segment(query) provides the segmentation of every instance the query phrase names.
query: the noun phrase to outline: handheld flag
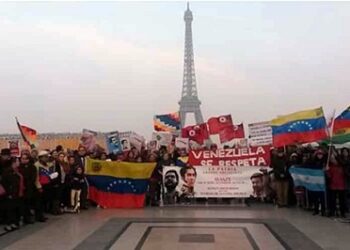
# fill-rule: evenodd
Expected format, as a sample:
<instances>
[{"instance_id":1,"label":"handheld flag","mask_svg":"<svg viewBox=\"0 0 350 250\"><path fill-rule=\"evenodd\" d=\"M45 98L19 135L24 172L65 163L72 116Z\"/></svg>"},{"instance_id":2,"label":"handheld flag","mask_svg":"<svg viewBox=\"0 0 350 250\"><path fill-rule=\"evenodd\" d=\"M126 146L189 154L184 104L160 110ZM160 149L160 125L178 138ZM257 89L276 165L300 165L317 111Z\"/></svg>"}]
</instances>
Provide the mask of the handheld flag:
<instances>
[{"instance_id":1,"label":"handheld flag","mask_svg":"<svg viewBox=\"0 0 350 250\"><path fill-rule=\"evenodd\" d=\"M154 129L155 131L174 132L180 129L181 124L180 119L179 113L177 112L168 114L160 115L155 115L154 118Z\"/></svg>"},{"instance_id":2,"label":"handheld flag","mask_svg":"<svg viewBox=\"0 0 350 250\"><path fill-rule=\"evenodd\" d=\"M328 137L327 132L327 126L322 107L316 109L301 111L286 115L280 116L277 118L272 120L271 122L273 137L273 144L275 147L279 147L292 144L299 143L315 142L316 141L322 140Z\"/></svg>"},{"instance_id":3,"label":"handheld flag","mask_svg":"<svg viewBox=\"0 0 350 250\"><path fill-rule=\"evenodd\" d=\"M350 142L350 106L345 110L334 120L333 129L333 135L332 142L335 143L341 144L343 143Z\"/></svg>"},{"instance_id":4,"label":"handheld flag","mask_svg":"<svg viewBox=\"0 0 350 250\"><path fill-rule=\"evenodd\" d=\"M148 186L149 179L155 167L155 163L140 163L118 162L112 162L89 159L86 160L86 169L87 179L89 183L89 193L90 199L94 201L98 204L106 208L140 208L144 206L145 196Z\"/></svg>"},{"instance_id":5,"label":"handheld flag","mask_svg":"<svg viewBox=\"0 0 350 250\"><path fill-rule=\"evenodd\" d=\"M35 148L37 141L37 134L36 130L35 130L31 128L20 124L16 116L16 122L22 137L25 143L27 143L32 149Z\"/></svg>"},{"instance_id":6,"label":"handheld flag","mask_svg":"<svg viewBox=\"0 0 350 250\"><path fill-rule=\"evenodd\" d=\"M220 142L223 143L230 141L234 139L245 138L244 129L243 123L242 123L238 125L229 126L223 129L219 132Z\"/></svg>"},{"instance_id":7,"label":"handheld flag","mask_svg":"<svg viewBox=\"0 0 350 250\"><path fill-rule=\"evenodd\" d=\"M311 191L325 191L326 186L325 181L325 177L324 172L323 170L306 168L292 167L289 170L294 182L294 186L302 186Z\"/></svg>"},{"instance_id":8,"label":"handheld flag","mask_svg":"<svg viewBox=\"0 0 350 250\"><path fill-rule=\"evenodd\" d=\"M182 129L182 137L185 138L189 138L189 139L194 141L201 145L203 144L206 139L209 139L209 134L207 128L207 124L205 123L201 124L192 126L188 126Z\"/></svg>"},{"instance_id":9,"label":"handheld flag","mask_svg":"<svg viewBox=\"0 0 350 250\"><path fill-rule=\"evenodd\" d=\"M232 127L233 125L232 119L231 115L222 115L224 116L214 117L210 118L207 123L208 123L209 131L210 134L218 134L224 129L228 127Z\"/></svg>"}]
</instances>

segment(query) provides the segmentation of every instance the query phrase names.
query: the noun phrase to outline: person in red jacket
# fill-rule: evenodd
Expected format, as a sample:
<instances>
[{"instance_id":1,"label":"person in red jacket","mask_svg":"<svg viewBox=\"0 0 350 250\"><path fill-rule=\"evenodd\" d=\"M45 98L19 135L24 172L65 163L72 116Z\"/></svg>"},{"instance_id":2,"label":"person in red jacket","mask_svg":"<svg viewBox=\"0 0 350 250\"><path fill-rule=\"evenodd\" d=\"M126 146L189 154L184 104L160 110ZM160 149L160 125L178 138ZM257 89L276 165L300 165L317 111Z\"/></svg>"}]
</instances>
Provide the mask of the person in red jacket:
<instances>
[{"instance_id":1,"label":"person in red jacket","mask_svg":"<svg viewBox=\"0 0 350 250\"><path fill-rule=\"evenodd\" d=\"M329 197L329 216L335 216L336 212L337 198L339 199L339 208L341 217L345 218L345 212L346 206L345 202L346 188L346 179L345 170L343 166L339 162L336 157L336 153L334 151L330 157L328 167L327 165L326 172L329 179L329 190L330 188Z\"/></svg>"}]
</instances>

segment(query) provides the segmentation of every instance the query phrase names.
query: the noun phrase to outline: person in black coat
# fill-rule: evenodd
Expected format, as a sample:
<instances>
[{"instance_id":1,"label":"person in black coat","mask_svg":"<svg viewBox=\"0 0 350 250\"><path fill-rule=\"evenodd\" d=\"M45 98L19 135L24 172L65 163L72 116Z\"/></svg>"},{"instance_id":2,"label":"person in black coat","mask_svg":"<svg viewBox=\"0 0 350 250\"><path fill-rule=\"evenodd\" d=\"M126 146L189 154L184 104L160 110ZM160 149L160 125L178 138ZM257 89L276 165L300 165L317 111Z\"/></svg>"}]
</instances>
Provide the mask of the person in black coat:
<instances>
[{"instance_id":1,"label":"person in black coat","mask_svg":"<svg viewBox=\"0 0 350 250\"><path fill-rule=\"evenodd\" d=\"M10 163L11 157L10 150L7 148L3 148L2 150L1 148L0 161L0 183L1 187L0 198L0 222L1 224L4 220L5 221L6 214L5 213L5 201L4 203L5 198L5 194L3 193L2 176L3 171Z\"/></svg>"},{"instance_id":2,"label":"person in black coat","mask_svg":"<svg viewBox=\"0 0 350 250\"><path fill-rule=\"evenodd\" d=\"M5 223L6 225L4 229L6 231L10 231L18 229L19 222L19 218L15 215L19 208L20 188L20 177L15 171L13 167L15 163L14 161L10 161L4 166L2 174L2 184L6 192L5 197L4 203L5 217Z\"/></svg>"},{"instance_id":3,"label":"person in black coat","mask_svg":"<svg viewBox=\"0 0 350 250\"><path fill-rule=\"evenodd\" d=\"M34 209L35 213L35 217L37 221L43 222L47 221L43 214L43 208L41 204L41 193L36 186L36 182L38 174L37 169L34 164L29 154L22 154L21 159L21 163L18 171L22 174L24 181L24 223L28 224L32 224L34 221L31 213L31 209Z\"/></svg>"},{"instance_id":4,"label":"person in black coat","mask_svg":"<svg viewBox=\"0 0 350 250\"><path fill-rule=\"evenodd\" d=\"M84 173L85 173L85 164L87 155L87 151L85 147L83 146L79 146L78 151L75 157L75 161L77 165L78 166L82 168ZM84 209L88 209L88 188L87 181L85 185L82 189L80 194L81 208Z\"/></svg>"},{"instance_id":5,"label":"person in black coat","mask_svg":"<svg viewBox=\"0 0 350 250\"><path fill-rule=\"evenodd\" d=\"M81 191L84 187L86 185L85 181L85 177L83 173L83 169L81 167L77 167L73 173L71 177L70 188L71 186L71 206L75 209L79 209L80 205L80 195Z\"/></svg>"},{"instance_id":6,"label":"person in black coat","mask_svg":"<svg viewBox=\"0 0 350 250\"><path fill-rule=\"evenodd\" d=\"M6 166L8 166L8 165L11 160L11 156L10 149L6 148L5 148L1 150L0 159L0 176L2 176L3 171Z\"/></svg>"},{"instance_id":7,"label":"person in black coat","mask_svg":"<svg viewBox=\"0 0 350 250\"><path fill-rule=\"evenodd\" d=\"M86 155L87 157L87 152L84 146L79 146L77 154L75 156L75 162L78 166L83 168L83 171L85 167Z\"/></svg>"},{"instance_id":8,"label":"person in black coat","mask_svg":"<svg viewBox=\"0 0 350 250\"><path fill-rule=\"evenodd\" d=\"M52 181L52 196L53 201L52 214L57 215L62 214L62 212L60 206L61 199L62 195L63 185L63 181L61 180L64 180L63 176L65 176L65 173L58 159L58 155L53 162L54 166L54 171L58 173L58 177L53 180Z\"/></svg>"}]
</instances>

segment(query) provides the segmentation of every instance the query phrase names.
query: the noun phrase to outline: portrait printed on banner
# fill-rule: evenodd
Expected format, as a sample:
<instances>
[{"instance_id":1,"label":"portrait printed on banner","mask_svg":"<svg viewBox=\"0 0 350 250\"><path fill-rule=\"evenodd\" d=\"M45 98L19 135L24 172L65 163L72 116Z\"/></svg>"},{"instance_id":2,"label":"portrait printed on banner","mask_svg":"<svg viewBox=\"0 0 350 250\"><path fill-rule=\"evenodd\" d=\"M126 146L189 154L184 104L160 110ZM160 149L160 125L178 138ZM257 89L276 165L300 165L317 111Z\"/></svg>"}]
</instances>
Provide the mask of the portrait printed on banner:
<instances>
[{"instance_id":1,"label":"portrait printed on banner","mask_svg":"<svg viewBox=\"0 0 350 250\"><path fill-rule=\"evenodd\" d=\"M116 132L109 134L107 137L108 148L110 153L117 154L121 152L122 152L121 143L119 137L119 133L117 132Z\"/></svg>"},{"instance_id":2,"label":"portrait printed on banner","mask_svg":"<svg viewBox=\"0 0 350 250\"><path fill-rule=\"evenodd\" d=\"M252 186L253 192L252 196L251 197L256 199L270 202L273 201L276 195L275 185L273 172L272 171L268 172L270 170L266 169L260 169L260 172L255 172L250 178Z\"/></svg>"},{"instance_id":3,"label":"portrait printed on banner","mask_svg":"<svg viewBox=\"0 0 350 250\"><path fill-rule=\"evenodd\" d=\"M130 141L129 138L122 138L120 139L121 147L123 152L128 151L131 149Z\"/></svg>"},{"instance_id":4,"label":"portrait printed on banner","mask_svg":"<svg viewBox=\"0 0 350 250\"><path fill-rule=\"evenodd\" d=\"M96 141L97 132L85 129L83 129L83 133L80 140L81 140L81 144L86 148L88 152L94 152L97 148L97 139Z\"/></svg>"},{"instance_id":5,"label":"portrait printed on banner","mask_svg":"<svg viewBox=\"0 0 350 250\"><path fill-rule=\"evenodd\" d=\"M159 147L158 146L158 141L156 140L152 140L148 143L148 147L151 151L152 152L156 151Z\"/></svg>"},{"instance_id":6,"label":"portrait printed on banner","mask_svg":"<svg viewBox=\"0 0 350 250\"><path fill-rule=\"evenodd\" d=\"M195 184L197 176L197 172L195 168L193 167L184 167L180 169L180 173L183 184L180 190L181 191L181 195L180 198L185 200L190 198L194 198L195 196Z\"/></svg>"},{"instance_id":7,"label":"portrait printed on banner","mask_svg":"<svg viewBox=\"0 0 350 250\"><path fill-rule=\"evenodd\" d=\"M253 192L252 197L255 198L260 198L258 199L264 198L265 194L264 189L264 182L263 177L264 179L263 173L259 172L255 172L250 178L252 186Z\"/></svg>"},{"instance_id":8,"label":"portrait printed on banner","mask_svg":"<svg viewBox=\"0 0 350 250\"><path fill-rule=\"evenodd\" d=\"M163 200L165 205L166 204L175 204L179 202L179 198L180 192L179 194L178 188L180 181L179 172L179 168L167 167L169 168L164 168L163 173L164 193Z\"/></svg>"}]
</instances>

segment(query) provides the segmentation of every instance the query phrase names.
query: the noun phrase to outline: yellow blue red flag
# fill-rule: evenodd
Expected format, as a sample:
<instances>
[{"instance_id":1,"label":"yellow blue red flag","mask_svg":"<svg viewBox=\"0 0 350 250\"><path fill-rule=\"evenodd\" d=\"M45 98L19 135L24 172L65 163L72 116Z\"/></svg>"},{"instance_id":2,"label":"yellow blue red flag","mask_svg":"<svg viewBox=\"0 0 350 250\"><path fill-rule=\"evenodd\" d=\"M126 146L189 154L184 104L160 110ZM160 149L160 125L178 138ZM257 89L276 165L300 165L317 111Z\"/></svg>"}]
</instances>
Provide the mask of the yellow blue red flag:
<instances>
[{"instance_id":1,"label":"yellow blue red flag","mask_svg":"<svg viewBox=\"0 0 350 250\"><path fill-rule=\"evenodd\" d=\"M280 116L270 122L271 124L273 136L273 144L275 147L279 147L292 144L299 143L315 142L324 139L328 137L327 132L327 124L324 115L322 107L316 109L308 110L301 111L286 115Z\"/></svg>"},{"instance_id":2,"label":"yellow blue red flag","mask_svg":"<svg viewBox=\"0 0 350 250\"><path fill-rule=\"evenodd\" d=\"M145 196L148 187L149 179L155 167L155 163L142 163L120 162L112 162L89 159L86 160L86 173L89 184L89 198L105 208L140 208L144 206Z\"/></svg>"}]
</instances>

